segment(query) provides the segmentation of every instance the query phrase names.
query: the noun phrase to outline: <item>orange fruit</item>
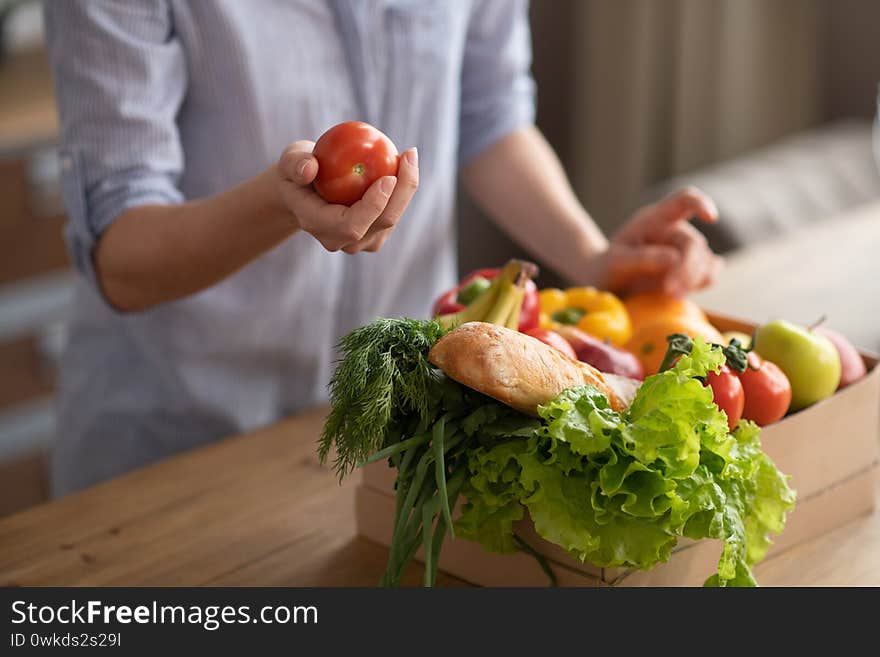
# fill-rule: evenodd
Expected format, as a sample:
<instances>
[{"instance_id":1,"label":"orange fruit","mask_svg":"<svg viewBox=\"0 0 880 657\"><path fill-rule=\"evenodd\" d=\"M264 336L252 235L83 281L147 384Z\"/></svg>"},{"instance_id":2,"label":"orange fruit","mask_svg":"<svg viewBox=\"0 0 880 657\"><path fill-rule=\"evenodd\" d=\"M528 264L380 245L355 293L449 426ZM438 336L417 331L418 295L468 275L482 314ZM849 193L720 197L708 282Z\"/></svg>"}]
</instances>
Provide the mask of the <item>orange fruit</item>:
<instances>
[{"instance_id":1,"label":"orange fruit","mask_svg":"<svg viewBox=\"0 0 880 657\"><path fill-rule=\"evenodd\" d=\"M665 355L668 345L665 337L674 333L682 333L692 337L701 336L705 341L720 343L722 339L721 334L707 321L698 317L686 316L663 315L658 317L653 321L636 326L630 341L626 344L626 349L634 354L641 362L645 370L645 374L649 375L657 373Z\"/></svg>"},{"instance_id":2,"label":"orange fruit","mask_svg":"<svg viewBox=\"0 0 880 657\"><path fill-rule=\"evenodd\" d=\"M649 324L663 317L690 318L708 323L705 313L693 302L687 299L674 297L658 292L649 292L631 296L624 301L633 328L637 329L643 325Z\"/></svg>"}]
</instances>

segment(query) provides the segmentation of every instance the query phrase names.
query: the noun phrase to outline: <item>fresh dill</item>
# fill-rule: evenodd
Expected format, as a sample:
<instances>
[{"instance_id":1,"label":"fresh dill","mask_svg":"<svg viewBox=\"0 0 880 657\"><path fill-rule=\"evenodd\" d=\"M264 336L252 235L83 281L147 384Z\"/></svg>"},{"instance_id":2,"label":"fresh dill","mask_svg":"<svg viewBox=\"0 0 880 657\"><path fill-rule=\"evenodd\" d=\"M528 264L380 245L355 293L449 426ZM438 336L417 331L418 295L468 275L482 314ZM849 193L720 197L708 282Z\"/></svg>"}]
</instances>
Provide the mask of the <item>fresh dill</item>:
<instances>
[{"instance_id":1,"label":"fresh dill","mask_svg":"<svg viewBox=\"0 0 880 657\"><path fill-rule=\"evenodd\" d=\"M427 360L429 349L447 332L438 322L407 319L378 319L344 337L339 346L341 358L330 384L331 408L319 443L319 456L324 463L335 447L335 469L340 479L357 466L385 459L397 470L394 529L382 585L396 587L420 547L423 551L425 586L432 586L436 580L439 555L446 535L454 536L452 513L469 477L469 450L481 441L499 436L531 435L537 428L537 422L447 378Z\"/></svg>"},{"instance_id":2,"label":"fresh dill","mask_svg":"<svg viewBox=\"0 0 880 657\"><path fill-rule=\"evenodd\" d=\"M323 463L334 446L336 450L334 466L340 479L373 454L383 448L394 425L406 415L415 415L427 425L431 424L434 406L439 403L442 392L442 374L431 365L427 358L428 350L446 331L435 321L381 318L355 330L343 338L339 346L341 357L329 386L331 409L320 439L319 455Z\"/></svg>"}]
</instances>

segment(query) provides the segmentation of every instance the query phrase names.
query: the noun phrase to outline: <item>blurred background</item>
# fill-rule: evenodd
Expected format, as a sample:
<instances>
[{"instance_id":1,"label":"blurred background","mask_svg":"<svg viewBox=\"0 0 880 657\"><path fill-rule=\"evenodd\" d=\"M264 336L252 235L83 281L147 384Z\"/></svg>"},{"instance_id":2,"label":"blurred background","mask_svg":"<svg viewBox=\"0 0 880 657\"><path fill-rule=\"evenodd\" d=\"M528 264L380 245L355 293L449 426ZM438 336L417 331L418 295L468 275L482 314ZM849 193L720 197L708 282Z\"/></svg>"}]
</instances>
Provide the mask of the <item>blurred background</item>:
<instances>
[{"instance_id":1,"label":"blurred background","mask_svg":"<svg viewBox=\"0 0 880 657\"><path fill-rule=\"evenodd\" d=\"M709 235L715 250L726 252L815 221L830 220L836 213L880 197L880 181L872 154L871 130L880 78L880 2L865 0L532 0L534 73L538 83L538 124L559 153L581 200L606 232L610 232L636 208L684 183L698 184L715 198L723 219ZM470 252L464 242L462 265L468 267L486 256ZM463 237L473 228L469 216L462 226Z\"/></svg>"},{"instance_id":2,"label":"blurred background","mask_svg":"<svg viewBox=\"0 0 880 657\"><path fill-rule=\"evenodd\" d=\"M717 201L722 221L705 232L715 250L730 254L732 273L704 302L761 320L769 310L744 302L761 285L771 301L787 298L789 318L806 321L831 306L850 309L857 320L843 326L858 345L880 350L880 316L875 308L880 274L875 255L880 244L880 178L871 145L880 70L880 2L869 0L531 0L535 76L538 83L538 124L560 155L581 200L608 234L636 208L684 184L698 184ZM57 128L51 81L43 52L40 4L32 0L0 0L0 516L47 498L43 452L55 433L52 409L56 362L64 340L64 323L72 278L61 233L64 220L58 187ZM523 254L462 197L459 228L460 266L463 272ZM806 274L821 261L836 272L832 296L820 290ZM538 283L560 283L546 271ZM748 279L749 261L761 277ZM819 294L834 301L814 303Z\"/></svg>"}]
</instances>

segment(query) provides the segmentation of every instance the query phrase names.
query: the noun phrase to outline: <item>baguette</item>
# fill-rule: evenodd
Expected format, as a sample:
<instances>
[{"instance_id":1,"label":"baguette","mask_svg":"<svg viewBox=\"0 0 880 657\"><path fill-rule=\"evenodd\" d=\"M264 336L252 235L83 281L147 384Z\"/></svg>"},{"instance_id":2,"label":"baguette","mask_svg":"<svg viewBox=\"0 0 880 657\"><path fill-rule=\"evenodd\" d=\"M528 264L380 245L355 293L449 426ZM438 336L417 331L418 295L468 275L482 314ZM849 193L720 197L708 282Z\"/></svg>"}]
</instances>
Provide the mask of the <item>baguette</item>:
<instances>
[{"instance_id":1,"label":"baguette","mask_svg":"<svg viewBox=\"0 0 880 657\"><path fill-rule=\"evenodd\" d=\"M483 322L468 322L452 330L435 343L429 353L428 360L452 379L529 415L537 416L537 407L549 401L566 389L590 383L606 395L612 408L620 411L626 406L598 370L586 363L574 360L540 340L511 329Z\"/></svg>"}]
</instances>

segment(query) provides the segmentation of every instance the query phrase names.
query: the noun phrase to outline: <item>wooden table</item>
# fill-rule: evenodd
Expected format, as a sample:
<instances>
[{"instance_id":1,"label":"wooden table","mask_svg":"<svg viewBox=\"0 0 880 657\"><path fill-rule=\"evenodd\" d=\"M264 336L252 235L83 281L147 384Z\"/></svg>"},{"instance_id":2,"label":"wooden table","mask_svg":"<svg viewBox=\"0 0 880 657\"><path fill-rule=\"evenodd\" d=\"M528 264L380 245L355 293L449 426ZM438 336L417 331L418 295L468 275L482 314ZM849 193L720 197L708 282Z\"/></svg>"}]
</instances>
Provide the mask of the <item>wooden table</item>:
<instances>
[{"instance_id":1,"label":"wooden table","mask_svg":"<svg viewBox=\"0 0 880 657\"><path fill-rule=\"evenodd\" d=\"M693 298L703 307L761 323L778 317L808 326L825 314L828 326L843 331L857 346L880 353L880 219L880 202L864 205L821 223L810 225L772 241L748 248L729 257L716 285Z\"/></svg>"},{"instance_id":2,"label":"wooden table","mask_svg":"<svg viewBox=\"0 0 880 657\"><path fill-rule=\"evenodd\" d=\"M318 464L314 449L324 413L318 410L256 432L201 448L68 497L0 520L0 585L191 586L375 586L383 570L388 550L356 536L353 500L356 476L340 485L331 471ZM873 513L816 540L783 553L757 567L758 579L765 585L880 585L880 513ZM415 586L421 582L421 566L413 565L404 582ZM437 581L444 586L465 584L442 574Z\"/></svg>"}]
</instances>

